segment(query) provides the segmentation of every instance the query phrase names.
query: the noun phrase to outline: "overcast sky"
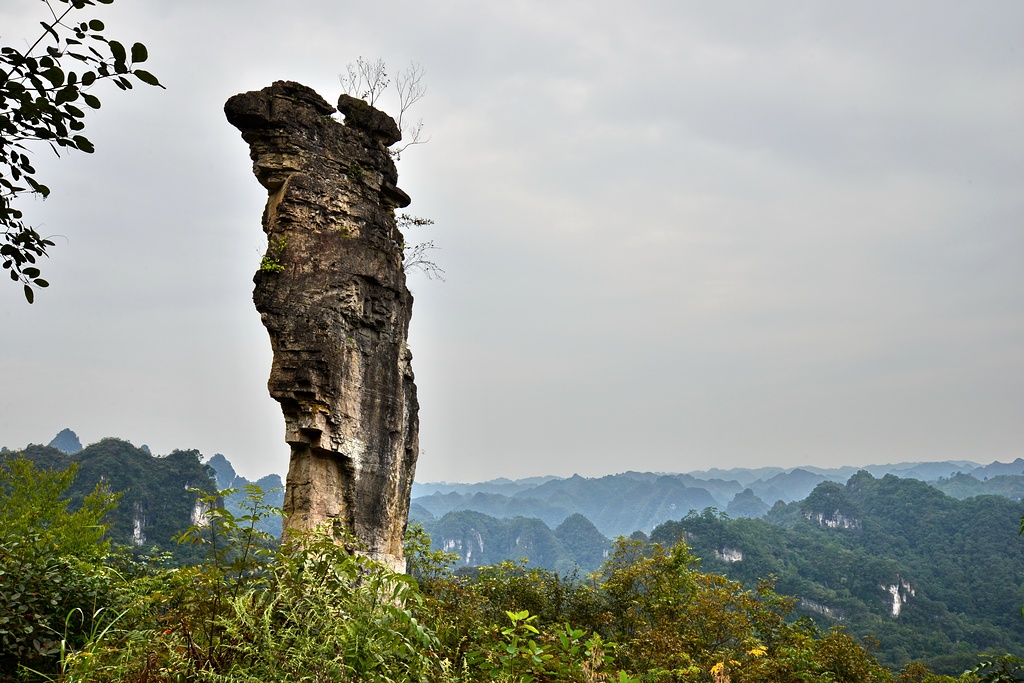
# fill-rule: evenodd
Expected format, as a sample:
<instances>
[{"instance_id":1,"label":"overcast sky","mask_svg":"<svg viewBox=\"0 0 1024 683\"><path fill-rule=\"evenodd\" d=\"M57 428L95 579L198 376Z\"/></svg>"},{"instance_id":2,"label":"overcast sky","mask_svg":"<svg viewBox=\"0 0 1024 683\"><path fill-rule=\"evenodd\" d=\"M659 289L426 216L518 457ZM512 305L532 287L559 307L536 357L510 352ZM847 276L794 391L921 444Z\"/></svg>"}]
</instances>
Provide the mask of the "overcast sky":
<instances>
[{"instance_id":1,"label":"overcast sky","mask_svg":"<svg viewBox=\"0 0 1024 683\"><path fill-rule=\"evenodd\" d=\"M419 481L705 469L711 467L863 464L912 460L1010 460L1024 453L1024 6L1020 1L804 2L418 1L121 0L82 14L103 19L111 38L145 42L165 90L96 88L104 106L86 120L97 153L61 157L38 149L37 167L53 196L23 205L27 217L57 242L43 268L51 284L30 307L14 283L0 286L0 445L44 443L68 426L86 443L117 435L161 455L179 447L224 454L249 478L288 469L282 416L265 389L272 354L251 298L252 278L266 244L259 222L266 196L252 175L247 147L221 111L227 97L284 79L305 83L335 102L340 71L360 56L425 67L428 93L417 107L431 141L402 155L399 185L414 198L409 211L437 222L410 235L412 241L434 240L448 281L409 280L416 299L410 340L421 405ZM45 6L36 0L6 0L0 7L0 43L24 46L37 37Z\"/></svg>"}]
</instances>

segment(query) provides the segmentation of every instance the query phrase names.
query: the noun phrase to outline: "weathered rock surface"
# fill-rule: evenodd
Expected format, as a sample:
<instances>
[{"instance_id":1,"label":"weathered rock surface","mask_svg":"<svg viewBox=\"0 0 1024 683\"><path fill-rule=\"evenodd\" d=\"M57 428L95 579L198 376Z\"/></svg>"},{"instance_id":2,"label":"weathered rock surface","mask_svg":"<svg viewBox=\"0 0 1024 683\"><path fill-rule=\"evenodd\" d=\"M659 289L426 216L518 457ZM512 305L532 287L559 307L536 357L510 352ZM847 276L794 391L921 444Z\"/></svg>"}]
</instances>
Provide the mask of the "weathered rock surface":
<instances>
[{"instance_id":1,"label":"weathered rock surface","mask_svg":"<svg viewBox=\"0 0 1024 683\"><path fill-rule=\"evenodd\" d=\"M224 108L228 119L250 146L254 175L270 193L262 221L269 248L255 279L254 301L270 337L274 356L268 389L282 407L291 454L284 505L286 534L325 523L340 524L367 544L369 555L404 572L403 540L418 449L418 406L407 336L413 300L407 288L402 263L402 237L395 224L394 208L407 206L410 198L397 187L397 172L386 147L401 138L394 120L361 101L343 95L339 104L345 124L330 118L336 110L306 85L280 81L267 88L230 97Z\"/></svg>"}]
</instances>

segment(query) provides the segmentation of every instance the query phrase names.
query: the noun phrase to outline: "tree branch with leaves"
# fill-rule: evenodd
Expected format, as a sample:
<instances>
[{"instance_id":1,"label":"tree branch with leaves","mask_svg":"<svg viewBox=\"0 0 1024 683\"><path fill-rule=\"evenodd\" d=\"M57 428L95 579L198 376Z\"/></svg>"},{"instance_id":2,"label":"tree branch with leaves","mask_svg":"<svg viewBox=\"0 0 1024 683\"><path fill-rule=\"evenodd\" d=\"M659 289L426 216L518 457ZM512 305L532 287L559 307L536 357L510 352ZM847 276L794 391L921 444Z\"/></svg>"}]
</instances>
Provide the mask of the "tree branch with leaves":
<instances>
[{"instance_id":1,"label":"tree branch with leaves","mask_svg":"<svg viewBox=\"0 0 1024 683\"><path fill-rule=\"evenodd\" d=\"M437 279L444 281L444 271L428 256L428 252L439 249L432 240L414 244L407 243L403 244L403 266L406 273L417 271L421 272L429 279ZM433 220L402 213L396 217L398 227L404 231L416 226L425 226L434 224Z\"/></svg>"},{"instance_id":2,"label":"tree branch with leaves","mask_svg":"<svg viewBox=\"0 0 1024 683\"><path fill-rule=\"evenodd\" d=\"M89 6L112 4L113 0L43 0L50 16L41 22L42 32L26 51L21 51L11 46L0 46L0 262L13 281L22 283L28 303L34 302L34 287L46 287L49 283L42 278L37 262L54 243L26 222L23 211L14 205L23 195L50 196L50 188L39 180L29 154L40 144L48 145L58 157L64 149L93 153L94 145L82 133L86 112L79 104L89 109L100 109L101 101L91 90L100 81L111 81L121 90L132 90L133 82L129 76L146 85L163 87L153 74L136 66L149 58L147 48L137 41L128 50L123 43L104 37L105 24L98 19L78 20L75 13Z\"/></svg>"}]
</instances>

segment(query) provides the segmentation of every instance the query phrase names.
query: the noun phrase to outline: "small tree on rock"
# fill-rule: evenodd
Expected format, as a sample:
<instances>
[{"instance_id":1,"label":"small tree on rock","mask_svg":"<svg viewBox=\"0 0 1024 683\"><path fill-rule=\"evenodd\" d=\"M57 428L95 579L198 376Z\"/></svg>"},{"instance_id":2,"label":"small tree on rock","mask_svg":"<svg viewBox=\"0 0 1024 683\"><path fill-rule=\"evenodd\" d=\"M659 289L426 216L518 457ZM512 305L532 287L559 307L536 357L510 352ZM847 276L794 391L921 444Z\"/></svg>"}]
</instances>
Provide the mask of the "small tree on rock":
<instances>
[{"instance_id":1,"label":"small tree on rock","mask_svg":"<svg viewBox=\"0 0 1024 683\"><path fill-rule=\"evenodd\" d=\"M389 151L396 161L400 160L402 153L409 147L428 142L429 138L423 139L423 120L419 119L412 123L408 115L408 110L426 95L426 88L423 82L425 71L421 65L411 62L408 67L395 76L393 91L398 99L398 115L395 121L402 136L401 143L392 146ZM344 94L364 99L371 106L375 106L393 84L388 75L386 62L379 58L371 62L360 56L354 64L348 64L344 73L338 75ZM429 279L438 279L444 282L444 271L430 258L429 252L440 249L431 241L403 244L403 256L404 268L407 273L417 271L421 272ZM402 213L396 217L398 227L404 232L411 228L432 225L433 220Z\"/></svg>"}]
</instances>

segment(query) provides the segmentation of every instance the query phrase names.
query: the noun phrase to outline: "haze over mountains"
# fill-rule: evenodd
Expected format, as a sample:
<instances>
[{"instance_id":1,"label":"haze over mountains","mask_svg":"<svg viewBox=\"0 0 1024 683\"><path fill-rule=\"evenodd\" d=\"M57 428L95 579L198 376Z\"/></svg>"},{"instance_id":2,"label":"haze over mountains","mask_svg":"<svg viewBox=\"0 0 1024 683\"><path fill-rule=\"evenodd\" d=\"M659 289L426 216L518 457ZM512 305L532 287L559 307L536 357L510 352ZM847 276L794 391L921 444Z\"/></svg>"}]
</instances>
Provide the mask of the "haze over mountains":
<instances>
[{"instance_id":1,"label":"haze over mountains","mask_svg":"<svg viewBox=\"0 0 1024 683\"><path fill-rule=\"evenodd\" d=\"M823 629L839 624L857 636L878 638L877 658L895 669L914 659L924 660L932 670L953 675L967 669L979 650L1024 655L1019 606L1024 602L1024 546L1017 533L1024 510L1024 460L984 465L968 462L918 463L835 469L811 468L713 471L673 475L631 472L600 478L540 478L524 482L498 480L477 485L431 484L416 488L412 513L430 534L435 548L456 554L462 569L529 557L529 564L562 572L597 572L612 548L611 537L623 535L668 546L684 538L704 570L724 574L754 590L761 580L773 576L778 593L793 596L799 615L813 618Z\"/></svg>"},{"instance_id":2,"label":"haze over mountains","mask_svg":"<svg viewBox=\"0 0 1024 683\"><path fill-rule=\"evenodd\" d=\"M1024 475L1024 458L1019 457L1011 462L994 461L986 465L967 460L950 460L934 462L908 462L827 468L809 465L788 468L774 467L695 470L683 473L630 471L593 478L540 476L518 479L498 478L482 482L414 482L411 496L426 512L435 515L458 509L476 509L487 505L496 510L506 507L510 517L524 512L532 505L540 505L533 512L543 511L552 519L583 497L597 497L611 490L653 488L647 497L662 497L664 501L656 505L648 503L655 518L659 508L674 510L689 502L693 510L711 506L735 516L758 516L728 510L738 499L745 505L758 500L769 508L777 501L790 502L804 498L822 481L844 482L859 471L866 471L876 477L888 475L938 483L941 489L947 480L958 481L977 495L993 487L985 482L996 477ZM251 482L238 474L226 455L215 454L206 462L216 471L218 487L239 487ZM73 430L66 428L53 437L47 446L72 456L84 448ZM270 474L254 483L281 485L282 475ZM618 531L626 534L658 524L648 522L637 527ZM9 445L0 445L3 451L17 452L21 449ZM150 449L144 444L137 448L148 453ZM611 527L603 533L616 534ZM1019 499L1019 495L1002 494Z\"/></svg>"},{"instance_id":3,"label":"haze over mountains","mask_svg":"<svg viewBox=\"0 0 1024 683\"><path fill-rule=\"evenodd\" d=\"M567 478L541 477L519 480L498 479L477 484L439 482L414 484L411 517L424 522L458 511L477 511L497 518L538 517L553 529L572 514L583 514L608 538L640 531L647 533L664 521L681 518L691 510L700 511L711 506L733 517L761 517L779 501L788 503L806 498L820 482L844 483L862 469L877 478L888 475L934 483L937 488L961 497L990 493L1019 499L1024 493L1024 458L1008 463L993 462L987 465L966 461L884 464L855 467L825 468L810 466L793 468L715 469L678 474L639 472L633 471L591 479L575 476ZM999 477L1023 477L1019 480L992 480Z\"/></svg>"},{"instance_id":4,"label":"haze over mountains","mask_svg":"<svg viewBox=\"0 0 1024 683\"><path fill-rule=\"evenodd\" d=\"M516 480L501 478L479 483L419 482L413 485L410 522L422 524L432 536L435 547L456 552L462 565L478 566L527 556L537 565L565 571L575 567L588 572L599 567L611 540L617 537L651 533L658 525L713 508L733 518L762 518L778 506L806 499L823 481L843 484L862 470L877 478L889 476L922 481L955 498L992 494L1019 501L1024 495L1024 458L1009 463L995 462L985 465L965 460L824 468L819 466L712 469L682 473L626 472L597 478L540 476ZM75 432L65 428L46 447L30 445L22 450L38 464L55 468L79 461L81 487L90 487L104 475L125 490L131 513L124 511L111 531L123 541L139 545L143 536L166 546L174 531L187 525L194 501L182 508L182 519L161 520L161 533L152 528L163 515L146 513L165 493L146 493L160 477L161 467L182 452L153 457L145 445L137 448L119 439L107 439L83 449ZM266 503L279 506L283 500L282 478L274 473L253 483L238 475L228 458L219 453L206 460L198 452L188 451L188 461L196 463L187 478L211 476L205 490L232 488L240 490L226 499L228 509L240 510L246 484L255 483L268 493ZM263 521L264 530L279 536L281 523L276 519ZM106 476L104 468L115 470Z\"/></svg>"},{"instance_id":5,"label":"haze over mountains","mask_svg":"<svg viewBox=\"0 0 1024 683\"><path fill-rule=\"evenodd\" d=\"M1024 497L1024 457L1010 462L995 462L985 465L973 461L910 462L829 468L815 466L712 469L678 473L626 472L597 478L540 476L516 480L501 478L479 483L417 482L413 485L410 518L428 525L452 512L478 512L501 520L519 517L539 519L552 530L572 515L581 514L608 538L640 532L649 533L660 523L684 517L688 512L714 508L734 518L762 518L777 502L789 503L806 498L820 482L844 482L861 470L879 478L888 475L928 482L949 495L960 498L989 493L1015 499ZM213 469L216 488L243 488L249 481L237 474L226 456L217 453L204 463ZM74 432L65 428L51 440L47 447L73 456L83 448ZM266 490L282 487L280 475L269 475L254 482ZM148 454L147 445L138 448Z\"/></svg>"}]
</instances>

